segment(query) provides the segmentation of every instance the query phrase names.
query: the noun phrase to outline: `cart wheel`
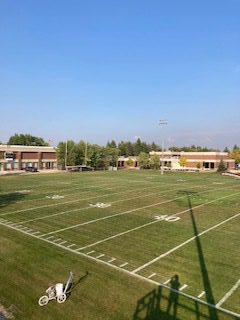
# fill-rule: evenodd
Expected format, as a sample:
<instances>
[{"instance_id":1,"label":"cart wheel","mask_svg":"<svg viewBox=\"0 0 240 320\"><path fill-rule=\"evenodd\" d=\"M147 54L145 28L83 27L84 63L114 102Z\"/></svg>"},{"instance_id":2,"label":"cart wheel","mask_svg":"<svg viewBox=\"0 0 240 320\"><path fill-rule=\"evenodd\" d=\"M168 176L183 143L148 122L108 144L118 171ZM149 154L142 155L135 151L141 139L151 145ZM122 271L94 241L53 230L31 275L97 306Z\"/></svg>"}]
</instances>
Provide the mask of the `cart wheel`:
<instances>
[{"instance_id":1,"label":"cart wheel","mask_svg":"<svg viewBox=\"0 0 240 320\"><path fill-rule=\"evenodd\" d=\"M62 293L64 294L62 294L57 297L57 301L58 303L62 303L66 301L66 294Z\"/></svg>"},{"instance_id":2,"label":"cart wheel","mask_svg":"<svg viewBox=\"0 0 240 320\"><path fill-rule=\"evenodd\" d=\"M45 296L40 297L38 302L40 306L43 306L47 304L49 300L48 296L45 295Z\"/></svg>"}]
</instances>

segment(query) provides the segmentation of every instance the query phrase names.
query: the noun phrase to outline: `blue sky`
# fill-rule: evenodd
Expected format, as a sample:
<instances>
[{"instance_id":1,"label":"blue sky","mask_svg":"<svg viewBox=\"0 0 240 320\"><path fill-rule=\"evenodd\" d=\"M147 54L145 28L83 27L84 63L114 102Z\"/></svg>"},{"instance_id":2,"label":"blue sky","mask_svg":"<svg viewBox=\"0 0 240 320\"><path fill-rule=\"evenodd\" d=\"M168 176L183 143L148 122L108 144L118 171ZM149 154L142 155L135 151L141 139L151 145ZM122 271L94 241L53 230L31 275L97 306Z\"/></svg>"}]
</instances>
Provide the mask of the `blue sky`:
<instances>
[{"instance_id":1,"label":"blue sky","mask_svg":"<svg viewBox=\"0 0 240 320\"><path fill-rule=\"evenodd\" d=\"M108 0L70 0L66 1L0 0L0 110L1 114L0 141L5 142L13 133L28 133L52 140L55 146L60 140L71 139L77 141L83 139L93 143L104 144L110 139L134 141L139 136L143 141L160 143L164 139L167 146L176 145L180 146L194 144L218 148L239 144L240 122L240 0L203 0L199 1L185 0L180 1L176 0L124 0L120 1ZM168 119L168 125L163 129L158 126L158 119Z\"/></svg>"}]
</instances>

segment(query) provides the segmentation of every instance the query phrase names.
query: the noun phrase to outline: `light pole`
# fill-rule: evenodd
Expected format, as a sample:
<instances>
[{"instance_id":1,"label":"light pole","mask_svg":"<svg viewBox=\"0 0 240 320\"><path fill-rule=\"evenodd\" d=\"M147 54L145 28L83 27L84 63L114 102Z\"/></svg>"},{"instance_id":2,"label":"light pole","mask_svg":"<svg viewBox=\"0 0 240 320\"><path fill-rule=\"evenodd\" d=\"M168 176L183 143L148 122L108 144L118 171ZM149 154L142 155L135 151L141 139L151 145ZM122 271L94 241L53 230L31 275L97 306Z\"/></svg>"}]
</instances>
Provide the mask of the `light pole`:
<instances>
[{"instance_id":1,"label":"light pole","mask_svg":"<svg viewBox=\"0 0 240 320\"><path fill-rule=\"evenodd\" d=\"M65 148L65 169L67 172L67 141L66 139Z\"/></svg>"},{"instance_id":2,"label":"light pole","mask_svg":"<svg viewBox=\"0 0 240 320\"><path fill-rule=\"evenodd\" d=\"M162 135L162 150L161 165L161 175L163 175L163 165L164 149L164 140ZM166 120L160 119L159 122L159 126L164 127L162 126L167 125L168 122Z\"/></svg>"}]
</instances>

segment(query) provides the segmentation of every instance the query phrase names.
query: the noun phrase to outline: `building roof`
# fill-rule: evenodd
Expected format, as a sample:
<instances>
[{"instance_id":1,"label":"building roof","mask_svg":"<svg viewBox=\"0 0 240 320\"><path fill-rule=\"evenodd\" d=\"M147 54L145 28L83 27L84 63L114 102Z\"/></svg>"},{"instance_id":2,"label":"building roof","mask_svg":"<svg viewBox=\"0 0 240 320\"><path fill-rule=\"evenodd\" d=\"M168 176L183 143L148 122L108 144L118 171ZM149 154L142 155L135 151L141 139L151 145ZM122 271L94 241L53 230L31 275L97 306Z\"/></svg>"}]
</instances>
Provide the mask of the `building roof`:
<instances>
[{"instance_id":1,"label":"building roof","mask_svg":"<svg viewBox=\"0 0 240 320\"><path fill-rule=\"evenodd\" d=\"M19 152L17 151L24 152L56 152L56 150L54 147L46 146L30 146L18 145L14 145L0 144L0 151L7 152Z\"/></svg>"}]
</instances>

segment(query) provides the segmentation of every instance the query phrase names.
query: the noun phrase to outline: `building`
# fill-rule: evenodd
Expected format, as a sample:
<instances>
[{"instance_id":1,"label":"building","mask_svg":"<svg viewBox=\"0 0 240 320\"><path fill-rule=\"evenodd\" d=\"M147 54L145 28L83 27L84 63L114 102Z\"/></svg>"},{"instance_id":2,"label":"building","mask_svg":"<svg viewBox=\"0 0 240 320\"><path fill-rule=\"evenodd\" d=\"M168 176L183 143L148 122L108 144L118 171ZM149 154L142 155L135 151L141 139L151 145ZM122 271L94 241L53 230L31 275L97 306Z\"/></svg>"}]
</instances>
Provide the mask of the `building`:
<instances>
[{"instance_id":1,"label":"building","mask_svg":"<svg viewBox=\"0 0 240 320\"><path fill-rule=\"evenodd\" d=\"M57 161L56 152L55 148L51 147L39 146L33 146L11 145L0 145L0 171L6 171L23 170L28 167L33 167L39 170L56 169L57 167Z\"/></svg>"},{"instance_id":2,"label":"building","mask_svg":"<svg viewBox=\"0 0 240 320\"><path fill-rule=\"evenodd\" d=\"M122 156L118 158L118 168L139 168L139 164L138 157L133 156L131 157L126 157Z\"/></svg>"},{"instance_id":3,"label":"building","mask_svg":"<svg viewBox=\"0 0 240 320\"><path fill-rule=\"evenodd\" d=\"M178 152L170 151L158 152L152 151L150 153L150 157L155 155L159 156L159 161L163 161L163 165L170 168L174 170L183 169L183 168L180 164L184 158L186 164L184 168L191 170L201 169L202 170L217 170L218 167L221 160L222 160L229 171L235 169L235 161L228 158L228 152L183 152L185 151Z\"/></svg>"}]
</instances>

